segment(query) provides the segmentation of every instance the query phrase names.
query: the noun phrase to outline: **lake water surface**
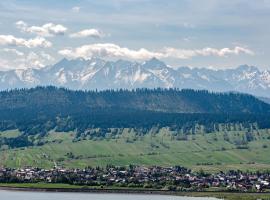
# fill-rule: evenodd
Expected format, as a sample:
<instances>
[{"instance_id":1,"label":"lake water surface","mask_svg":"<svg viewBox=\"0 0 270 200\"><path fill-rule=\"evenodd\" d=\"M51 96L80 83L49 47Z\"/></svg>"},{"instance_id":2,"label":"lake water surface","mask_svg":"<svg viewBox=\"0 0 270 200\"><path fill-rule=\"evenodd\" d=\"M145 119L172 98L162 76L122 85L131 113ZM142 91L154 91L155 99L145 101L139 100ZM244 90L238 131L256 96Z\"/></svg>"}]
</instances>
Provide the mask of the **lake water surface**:
<instances>
[{"instance_id":1,"label":"lake water surface","mask_svg":"<svg viewBox=\"0 0 270 200\"><path fill-rule=\"evenodd\" d=\"M124 194L104 194L82 193L63 193L41 192L30 192L12 191L8 191L0 190L0 200L218 200L214 198L209 198L187 197L170 196L156 195L144 195Z\"/></svg>"}]
</instances>

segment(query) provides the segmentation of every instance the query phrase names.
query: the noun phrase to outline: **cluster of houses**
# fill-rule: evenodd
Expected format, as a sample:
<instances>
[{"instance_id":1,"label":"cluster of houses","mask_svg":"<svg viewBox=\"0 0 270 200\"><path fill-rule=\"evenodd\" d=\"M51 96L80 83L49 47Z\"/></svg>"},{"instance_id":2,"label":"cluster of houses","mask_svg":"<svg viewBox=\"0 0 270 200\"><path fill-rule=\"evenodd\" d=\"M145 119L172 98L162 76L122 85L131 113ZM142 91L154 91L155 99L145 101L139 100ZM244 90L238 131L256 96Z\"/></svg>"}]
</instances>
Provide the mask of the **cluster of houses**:
<instances>
[{"instance_id":1,"label":"cluster of houses","mask_svg":"<svg viewBox=\"0 0 270 200\"><path fill-rule=\"evenodd\" d=\"M231 171L224 173L209 174L202 172L193 172L190 170L180 166L172 167L148 167L136 166L122 167L108 166L104 168L97 167L95 168L75 169L55 168L48 170L49 169L31 168L16 169L6 168L0 168L0 182L5 183L33 183L37 182L58 183L65 183L77 185L96 186L107 186L130 187L139 188L162 189L185 191L202 191L208 188L236 191L266 191L270 189L270 173L246 173L239 171Z\"/></svg>"}]
</instances>

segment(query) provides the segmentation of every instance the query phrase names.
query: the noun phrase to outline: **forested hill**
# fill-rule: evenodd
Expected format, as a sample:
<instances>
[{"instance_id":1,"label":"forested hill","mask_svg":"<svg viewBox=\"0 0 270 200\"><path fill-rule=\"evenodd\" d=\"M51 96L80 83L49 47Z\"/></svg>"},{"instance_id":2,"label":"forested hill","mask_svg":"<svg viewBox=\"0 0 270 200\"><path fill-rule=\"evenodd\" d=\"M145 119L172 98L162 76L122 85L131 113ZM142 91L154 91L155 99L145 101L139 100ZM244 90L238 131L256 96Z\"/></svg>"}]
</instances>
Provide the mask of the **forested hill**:
<instances>
[{"instance_id":1,"label":"forested hill","mask_svg":"<svg viewBox=\"0 0 270 200\"><path fill-rule=\"evenodd\" d=\"M205 91L162 89L148 90L150 89L140 89L132 91L123 90L115 91L73 91L65 89L52 87L38 87L31 89L25 89L6 91L0 92L0 130L17 129L27 135L46 134L49 130L64 131L75 131L79 134L84 133L91 129L100 128L107 130L111 128L135 128L146 132L154 127L170 127L174 129L181 130L185 133L193 132L203 125L205 132L214 131L221 124L237 124L243 128L249 128L255 126L259 128L270 128L270 105L250 95L231 93L212 93ZM100 138L107 132L102 130L102 133L98 133Z\"/></svg>"},{"instance_id":2,"label":"forested hill","mask_svg":"<svg viewBox=\"0 0 270 200\"><path fill-rule=\"evenodd\" d=\"M170 113L250 113L265 114L270 113L270 105L250 95L235 93L211 93L207 91L198 91L186 89L185 90L169 89L156 89L152 90L148 89L139 89L130 91L126 90L121 90L115 91L111 90L103 91L74 91L61 88L51 87L37 87L32 89L23 89L0 92L0 111L6 111L7 113L11 113L17 110L31 111L34 112L47 113L63 115L69 115L73 113L77 113L100 109L142 110L147 111L158 111ZM1 112L0 115L3 120L3 112Z\"/></svg>"}]
</instances>

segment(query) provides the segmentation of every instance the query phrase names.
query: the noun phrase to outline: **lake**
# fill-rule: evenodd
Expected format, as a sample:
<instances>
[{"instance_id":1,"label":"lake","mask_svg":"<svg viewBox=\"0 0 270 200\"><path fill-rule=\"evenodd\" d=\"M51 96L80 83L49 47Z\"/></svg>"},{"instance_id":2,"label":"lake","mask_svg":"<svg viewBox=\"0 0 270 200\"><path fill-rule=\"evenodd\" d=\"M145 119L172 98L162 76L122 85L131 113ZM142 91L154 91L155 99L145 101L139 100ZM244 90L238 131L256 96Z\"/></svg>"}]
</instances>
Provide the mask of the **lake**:
<instances>
[{"instance_id":1,"label":"lake","mask_svg":"<svg viewBox=\"0 0 270 200\"><path fill-rule=\"evenodd\" d=\"M42 192L30 192L12 191L8 191L0 190L0 199L3 200L218 200L214 198L210 198L188 197L168 196L156 195L145 195L123 194L104 194L82 193L64 193Z\"/></svg>"}]
</instances>

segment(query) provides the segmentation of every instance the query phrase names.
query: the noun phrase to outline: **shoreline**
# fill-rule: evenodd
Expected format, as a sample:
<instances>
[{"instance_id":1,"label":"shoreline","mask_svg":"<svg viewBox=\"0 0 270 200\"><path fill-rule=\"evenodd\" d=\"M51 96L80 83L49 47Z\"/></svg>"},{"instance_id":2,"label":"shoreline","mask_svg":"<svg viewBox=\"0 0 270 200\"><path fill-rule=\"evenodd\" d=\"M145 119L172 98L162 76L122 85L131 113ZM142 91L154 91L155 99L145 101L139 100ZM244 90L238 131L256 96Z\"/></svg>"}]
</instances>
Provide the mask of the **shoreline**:
<instances>
[{"instance_id":1,"label":"shoreline","mask_svg":"<svg viewBox=\"0 0 270 200\"><path fill-rule=\"evenodd\" d=\"M0 186L0 190L15 191L20 191L39 192L53 192L72 193L101 193L108 194L106 193L125 194L143 194L166 195L175 195L178 193L179 195L179 192L177 192L166 190L147 190L141 189L143 190L137 189L111 189L109 188L105 189L85 188L46 188L24 187L4 186Z\"/></svg>"},{"instance_id":2,"label":"shoreline","mask_svg":"<svg viewBox=\"0 0 270 200\"><path fill-rule=\"evenodd\" d=\"M237 199L238 200L247 199L254 200L263 197L267 197L261 199L270 199L270 192L264 192L260 193L256 192L243 192L211 191L205 191L197 192L195 191L191 192L187 192L163 190L154 190L148 189L150 190L142 189L113 189L107 188L108 189L85 188L49 188L27 187L4 186L3 186L0 186L0 191L9 191L32 192L44 192L67 193L76 193L109 194L125 194L148 195L164 195L168 196L195 197L204 197L222 199L233 200Z\"/></svg>"}]
</instances>

